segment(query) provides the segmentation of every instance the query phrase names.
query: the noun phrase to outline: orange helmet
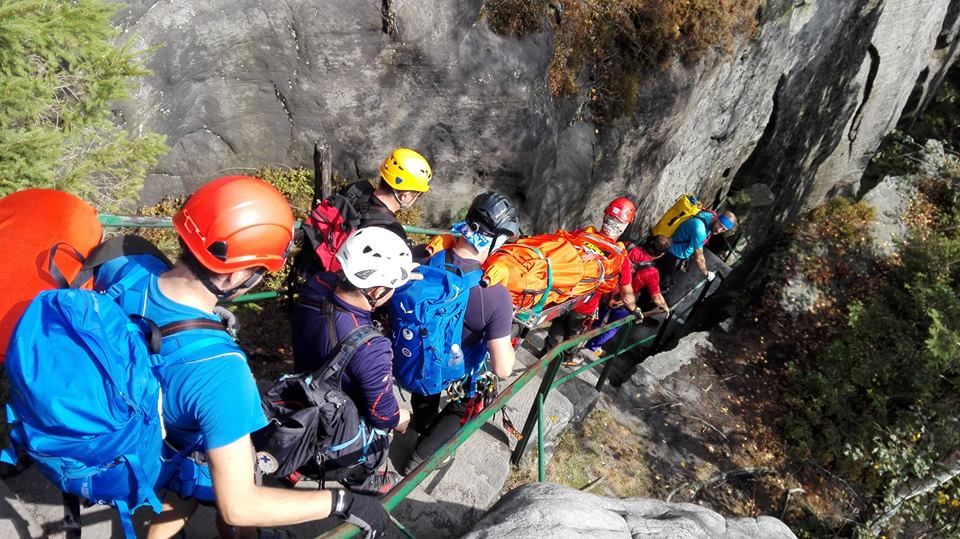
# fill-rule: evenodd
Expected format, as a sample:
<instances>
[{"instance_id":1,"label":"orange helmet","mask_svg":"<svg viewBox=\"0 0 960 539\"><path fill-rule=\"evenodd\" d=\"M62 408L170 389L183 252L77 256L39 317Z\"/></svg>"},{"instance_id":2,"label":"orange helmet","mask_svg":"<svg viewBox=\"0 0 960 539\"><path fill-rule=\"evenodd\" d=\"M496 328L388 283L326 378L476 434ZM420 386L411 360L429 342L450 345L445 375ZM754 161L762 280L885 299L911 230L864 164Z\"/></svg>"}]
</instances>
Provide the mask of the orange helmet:
<instances>
[{"instance_id":1,"label":"orange helmet","mask_svg":"<svg viewBox=\"0 0 960 539\"><path fill-rule=\"evenodd\" d=\"M216 179L204 185L189 198L173 218L173 224L181 239L200 264L214 273L230 273L247 268L263 267L270 271L277 271L283 266L293 241L293 214L286 199L276 188L260 179L244 176L229 176Z\"/></svg>"},{"instance_id":2,"label":"orange helmet","mask_svg":"<svg viewBox=\"0 0 960 539\"><path fill-rule=\"evenodd\" d=\"M625 197L620 197L613 200L607 207L604 212L605 215L610 216L623 223L628 224L632 222L635 216L636 211L636 207L630 199Z\"/></svg>"}]
</instances>

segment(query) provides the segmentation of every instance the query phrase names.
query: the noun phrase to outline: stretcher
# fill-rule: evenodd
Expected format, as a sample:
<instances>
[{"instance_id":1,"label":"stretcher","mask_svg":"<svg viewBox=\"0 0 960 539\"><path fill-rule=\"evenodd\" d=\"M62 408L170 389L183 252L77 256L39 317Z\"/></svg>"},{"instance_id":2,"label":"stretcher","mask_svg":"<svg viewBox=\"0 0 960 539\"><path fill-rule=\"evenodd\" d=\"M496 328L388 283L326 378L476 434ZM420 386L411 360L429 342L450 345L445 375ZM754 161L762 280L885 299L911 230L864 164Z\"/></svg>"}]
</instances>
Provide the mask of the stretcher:
<instances>
[{"instance_id":1,"label":"stretcher","mask_svg":"<svg viewBox=\"0 0 960 539\"><path fill-rule=\"evenodd\" d=\"M514 316L514 323L518 329L512 340L515 351L519 349L531 331L569 312L576 307L588 302L597 292L575 297L566 302L539 309L535 307L515 309Z\"/></svg>"}]
</instances>

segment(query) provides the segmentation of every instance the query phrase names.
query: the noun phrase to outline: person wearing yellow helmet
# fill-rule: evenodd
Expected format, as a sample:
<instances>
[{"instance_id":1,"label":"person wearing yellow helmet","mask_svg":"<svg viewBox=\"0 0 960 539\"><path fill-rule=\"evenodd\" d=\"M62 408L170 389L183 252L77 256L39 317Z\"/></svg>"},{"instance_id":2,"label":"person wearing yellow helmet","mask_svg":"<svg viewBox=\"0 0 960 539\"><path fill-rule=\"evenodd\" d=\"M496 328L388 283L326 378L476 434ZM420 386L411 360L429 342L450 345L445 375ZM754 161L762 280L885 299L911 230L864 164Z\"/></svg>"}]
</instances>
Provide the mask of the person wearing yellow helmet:
<instances>
[{"instance_id":1,"label":"person wearing yellow helmet","mask_svg":"<svg viewBox=\"0 0 960 539\"><path fill-rule=\"evenodd\" d=\"M328 197L314 208L302 227L303 235L302 247L294 260L294 270L291 280L295 289L300 275L308 276L320 271L335 272L340 269L336 256L337 250L351 232L358 229L374 226L387 229L409 243L402 225L397 221L396 214L399 210L412 207L421 194L428 191L433 172L426 159L416 151L404 148L396 148L384 159L379 168L380 178L376 187L365 179L346 186L339 192Z\"/></svg>"},{"instance_id":2,"label":"person wearing yellow helmet","mask_svg":"<svg viewBox=\"0 0 960 539\"><path fill-rule=\"evenodd\" d=\"M400 209L406 209L411 208L421 194L428 191L432 177L432 170L426 159L416 151L405 148L397 148L386 157L379 167L381 180L373 195L394 214Z\"/></svg>"}]
</instances>

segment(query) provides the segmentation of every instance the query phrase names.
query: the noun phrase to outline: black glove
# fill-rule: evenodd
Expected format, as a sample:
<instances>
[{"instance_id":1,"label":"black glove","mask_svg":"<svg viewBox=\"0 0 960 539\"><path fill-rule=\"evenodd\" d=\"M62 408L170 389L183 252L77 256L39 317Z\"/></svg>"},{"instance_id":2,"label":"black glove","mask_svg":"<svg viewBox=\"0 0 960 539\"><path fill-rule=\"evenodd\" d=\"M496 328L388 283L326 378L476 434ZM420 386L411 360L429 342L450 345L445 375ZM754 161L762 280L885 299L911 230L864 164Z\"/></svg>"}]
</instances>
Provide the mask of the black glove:
<instances>
[{"instance_id":1,"label":"black glove","mask_svg":"<svg viewBox=\"0 0 960 539\"><path fill-rule=\"evenodd\" d=\"M390 523L390 519L388 514L381 504L375 497L356 494L344 489L333 490L333 506L331 514L359 527L364 533L365 539L375 539L384 535Z\"/></svg>"}]
</instances>

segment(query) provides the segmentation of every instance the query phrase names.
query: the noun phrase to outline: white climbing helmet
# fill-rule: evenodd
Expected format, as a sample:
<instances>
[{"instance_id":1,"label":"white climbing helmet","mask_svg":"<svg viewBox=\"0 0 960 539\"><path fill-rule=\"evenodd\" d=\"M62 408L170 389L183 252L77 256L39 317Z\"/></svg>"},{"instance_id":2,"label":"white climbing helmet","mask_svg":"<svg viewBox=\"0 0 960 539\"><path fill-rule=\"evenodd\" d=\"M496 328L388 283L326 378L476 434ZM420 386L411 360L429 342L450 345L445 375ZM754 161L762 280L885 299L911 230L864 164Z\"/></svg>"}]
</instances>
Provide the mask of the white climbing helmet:
<instances>
[{"instance_id":1,"label":"white climbing helmet","mask_svg":"<svg viewBox=\"0 0 960 539\"><path fill-rule=\"evenodd\" d=\"M395 233L381 227L367 227L356 230L349 235L338 251L336 257L341 265L341 270L351 284L361 289L366 289L379 286L394 288L400 287L409 280L415 279L420 276L411 272L419 265L413 262L411 252L406 242Z\"/></svg>"}]
</instances>

